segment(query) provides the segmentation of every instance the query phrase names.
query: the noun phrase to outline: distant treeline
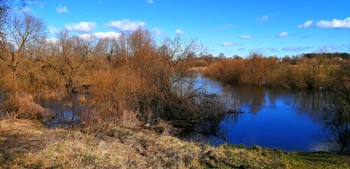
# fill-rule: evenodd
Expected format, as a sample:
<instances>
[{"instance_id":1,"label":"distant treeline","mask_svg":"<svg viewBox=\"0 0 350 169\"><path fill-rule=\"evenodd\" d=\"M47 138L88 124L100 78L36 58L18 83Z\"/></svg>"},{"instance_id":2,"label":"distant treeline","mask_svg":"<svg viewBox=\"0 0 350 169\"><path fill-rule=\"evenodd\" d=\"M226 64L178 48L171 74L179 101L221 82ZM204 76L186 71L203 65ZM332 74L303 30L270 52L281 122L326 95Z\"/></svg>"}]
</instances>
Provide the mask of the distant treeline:
<instances>
[{"instance_id":1,"label":"distant treeline","mask_svg":"<svg viewBox=\"0 0 350 169\"><path fill-rule=\"evenodd\" d=\"M348 53L342 52L344 53L339 53L335 52L337 53L310 53L302 54L301 56L304 58L310 58L308 59L315 58L319 58L336 59L343 59L347 60L350 59L350 54Z\"/></svg>"},{"instance_id":2,"label":"distant treeline","mask_svg":"<svg viewBox=\"0 0 350 169\"><path fill-rule=\"evenodd\" d=\"M345 53L320 53L304 54L299 56L291 57L286 56L282 58L272 57L265 57L260 54L255 53L251 53L249 57L245 58L237 57L218 60L207 65L204 72L209 77L229 84L242 85L252 85L302 89L324 89L328 87L332 84L332 80L337 75L341 65L348 63L348 58L349 54Z\"/></svg>"},{"instance_id":3,"label":"distant treeline","mask_svg":"<svg viewBox=\"0 0 350 169\"><path fill-rule=\"evenodd\" d=\"M292 56L277 57L275 56L262 56L265 58L274 58L281 61L291 64L296 64L304 59L320 59L341 60L349 60L350 58L350 54L345 52L341 53L336 52L334 53L308 53ZM204 67L209 65L215 62L227 59L243 59L245 58L238 55L235 55L231 57L227 57L222 53L221 53L217 56L215 56L211 54L207 54L196 57L198 58L193 58L192 57L193 61L192 63L194 67ZM250 57L249 55L248 58Z\"/></svg>"}]
</instances>

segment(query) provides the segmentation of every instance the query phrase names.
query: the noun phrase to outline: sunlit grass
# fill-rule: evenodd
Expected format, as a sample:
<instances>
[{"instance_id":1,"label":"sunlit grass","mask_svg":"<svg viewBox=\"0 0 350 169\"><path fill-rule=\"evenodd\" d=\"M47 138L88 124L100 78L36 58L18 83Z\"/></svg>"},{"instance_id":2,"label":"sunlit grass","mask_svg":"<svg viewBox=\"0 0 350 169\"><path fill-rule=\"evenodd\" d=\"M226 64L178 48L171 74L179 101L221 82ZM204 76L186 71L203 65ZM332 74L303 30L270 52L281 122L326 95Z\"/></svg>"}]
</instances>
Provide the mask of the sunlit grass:
<instances>
[{"instance_id":1,"label":"sunlit grass","mask_svg":"<svg viewBox=\"0 0 350 169\"><path fill-rule=\"evenodd\" d=\"M350 156L334 153L313 153L291 152L287 153L277 149L267 149L257 146L249 147L241 146L223 145L216 148L205 144L185 141L169 135L165 133L161 134L140 128L131 130L121 127L117 127L106 129L114 133L113 136L98 136L89 134L78 131L62 129L45 129L40 123L30 120L26 120L11 119L1 121L0 138L0 167L3 168L350 168Z\"/></svg>"}]
</instances>

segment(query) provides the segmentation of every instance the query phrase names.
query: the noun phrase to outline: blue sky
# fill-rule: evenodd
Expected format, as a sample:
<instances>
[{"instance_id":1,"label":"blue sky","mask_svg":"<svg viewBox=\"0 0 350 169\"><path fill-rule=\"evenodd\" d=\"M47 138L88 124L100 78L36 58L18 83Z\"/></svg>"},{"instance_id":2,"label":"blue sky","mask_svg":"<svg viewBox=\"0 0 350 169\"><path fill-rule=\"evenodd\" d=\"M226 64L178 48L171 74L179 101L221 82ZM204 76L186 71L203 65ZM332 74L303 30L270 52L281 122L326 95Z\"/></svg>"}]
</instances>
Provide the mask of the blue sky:
<instances>
[{"instance_id":1,"label":"blue sky","mask_svg":"<svg viewBox=\"0 0 350 169\"><path fill-rule=\"evenodd\" d=\"M207 52L217 56L221 52L230 57L234 55L247 56L251 52L259 52L268 56L276 56L295 55L310 52L350 52L350 0L345 0L31 0L26 8L43 20L47 26L48 35L53 37L56 32L63 29L69 30L71 34L85 37L93 35L98 38L109 37L117 37L122 32L129 32L141 27L147 29L153 33L155 39L159 40L167 36L172 36L179 34L187 39L194 39L207 48Z\"/></svg>"}]
</instances>

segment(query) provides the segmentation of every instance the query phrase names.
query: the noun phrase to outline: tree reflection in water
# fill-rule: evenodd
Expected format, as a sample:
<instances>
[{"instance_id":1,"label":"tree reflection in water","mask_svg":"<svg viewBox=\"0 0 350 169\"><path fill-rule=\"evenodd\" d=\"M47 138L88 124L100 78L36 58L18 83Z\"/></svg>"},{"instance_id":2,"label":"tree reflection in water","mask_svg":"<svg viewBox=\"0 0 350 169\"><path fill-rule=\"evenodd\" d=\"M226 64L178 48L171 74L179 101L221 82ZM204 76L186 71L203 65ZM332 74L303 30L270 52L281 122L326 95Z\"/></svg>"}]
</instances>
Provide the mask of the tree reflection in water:
<instances>
[{"instance_id":1,"label":"tree reflection in water","mask_svg":"<svg viewBox=\"0 0 350 169\"><path fill-rule=\"evenodd\" d=\"M329 135L329 140L331 143L335 143L333 149L335 151L337 151L345 153L350 153L350 107L349 103L345 102L344 102L343 98L340 97L331 93L332 94L327 94L329 95L331 99L330 103L325 106L324 120L325 128L330 134Z\"/></svg>"},{"instance_id":2,"label":"tree reflection in water","mask_svg":"<svg viewBox=\"0 0 350 169\"><path fill-rule=\"evenodd\" d=\"M325 126L331 134L330 137L330 141L337 143L337 147L339 151L343 152L350 153L350 62L342 62L339 67L339 69L335 71L332 75L330 80L329 91L327 94L327 98L329 99L328 103L325 108L326 112L324 116L326 120Z\"/></svg>"},{"instance_id":3,"label":"tree reflection in water","mask_svg":"<svg viewBox=\"0 0 350 169\"><path fill-rule=\"evenodd\" d=\"M302 90L298 90L294 91L289 89L274 89L256 86L227 86L222 89L222 94L225 99L225 104L235 105L241 108L242 112L255 114L259 112L266 107L280 107L281 104L285 106L280 108L292 109L297 111L298 114L302 115L306 115L313 119L315 122L322 123L322 112L325 101L324 92L320 91L310 90L312 91Z\"/></svg>"},{"instance_id":4,"label":"tree reflection in water","mask_svg":"<svg viewBox=\"0 0 350 169\"><path fill-rule=\"evenodd\" d=\"M341 113L339 105L331 104L326 99L335 100L323 91L314 91L283 89L267 88L255 86L225 86L212 80L201 77L197 77L198 84L202 85L206 83L208 87L205 90L220 95L225 108L228 113L224 116L210 118L210 123L198 125L195 127L192 126L184 136L193 140L206 141L215 145L226 143L253 145L255 144L268 147L278 147L288 151L290 150L307 151L349 151L350 129L349 120L346 121ZM202 131L201 134L193 134L194 131Z\"/></svg>"}]
</instances>

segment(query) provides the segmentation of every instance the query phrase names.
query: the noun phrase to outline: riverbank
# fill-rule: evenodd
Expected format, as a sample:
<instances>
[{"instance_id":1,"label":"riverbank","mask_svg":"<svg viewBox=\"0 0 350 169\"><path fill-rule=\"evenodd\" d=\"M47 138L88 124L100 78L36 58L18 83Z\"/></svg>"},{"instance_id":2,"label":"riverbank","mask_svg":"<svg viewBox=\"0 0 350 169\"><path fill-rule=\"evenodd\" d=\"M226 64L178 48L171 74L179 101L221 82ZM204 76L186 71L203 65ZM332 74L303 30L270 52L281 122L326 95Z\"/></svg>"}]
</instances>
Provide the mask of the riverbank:
<instances>
[{"instance_id":1,"label":"riverbank","mask_svg":"<svg viewBox=\"0 0 350 169\"><path fill-rule=\"evenodd\" d=\"M62 129L46 129L41 123L31 120L10 119L1 121L0 134L0 168L311 168L350 168L350 156L331 153L317 153L283 152L279 150L264 149L257 146L250 148L238 146L233 146L223 145L217 148L204 144L185 141L179 139L172 136L165 130L161 133L148 129L140 128L130 129L118 127L113 127L105 130L105 134L96 136L83 131Z\"/></svg>"}]
</instances>

